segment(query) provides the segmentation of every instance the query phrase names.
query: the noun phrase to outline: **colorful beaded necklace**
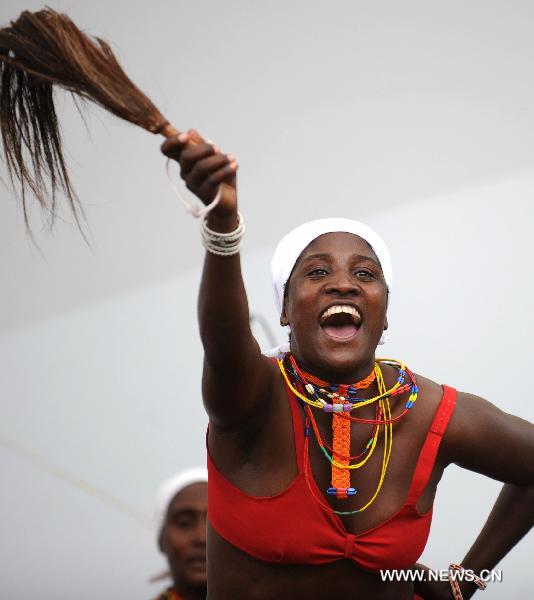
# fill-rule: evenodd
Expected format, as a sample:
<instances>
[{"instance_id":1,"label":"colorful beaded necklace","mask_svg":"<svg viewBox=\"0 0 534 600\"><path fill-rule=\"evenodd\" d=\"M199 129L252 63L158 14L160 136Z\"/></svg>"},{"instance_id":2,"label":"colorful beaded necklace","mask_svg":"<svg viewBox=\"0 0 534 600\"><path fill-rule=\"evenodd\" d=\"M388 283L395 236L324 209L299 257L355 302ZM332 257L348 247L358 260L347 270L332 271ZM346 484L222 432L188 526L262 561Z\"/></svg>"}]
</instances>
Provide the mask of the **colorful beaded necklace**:
<instances>
[{"instance_id":1,"label":"colorful beaded necklace","mask_svg":"<svg viewBox=\"0 0 534 600\"><path fill-rule=\"evenodd\" d=\"M372 455L375 445L372 441L377 429L376 426L369 442L358 456L350 457L351 431L351 422L343 417L345 413L340 412L348 403L347 398L370 386L377 379L377 373L375 369L363 380L351 386L345 385L333 386L301 370L292 355L289 355L289 369L295 380L309 392L318 397L322 395L330 399L332 404L323 400L323 410L332 408L332 446L328 446L331 456L325 449L326 444L323 436L320 435L318 427L311 410L309 412L317 439L321 449L331 464L331 485L326 492L331 495L335 494L338 499L345 499L357 491L350 485L350 472L346 467L354 460L367 453L358 466L362 466ZM380 408L377 403L376 418L380 416ZM329 386L326 390L324 386Z\"/></svg>"},{"instance_id":2,"label":"colorful beaded necklace","mask_svg":"<svg viewBox=\"0 0 534 600\"><path fill-rule=\"evenodd\" d=\"M409 411L417 399L418 389L414 375L403 363L389 359L380 359L376 362L372 373L363 380L354 384L335 385L324 382L300 369L292 355L288 353L283 360L278 361L279 368L289 388L301 400L306 411L304 461L304 468L308 487L318 502L329 510L334 510L318 498L310 483L311 473L309 461L309 434L311 429L323 454L331 464L332 472L332 487L327 488L327 494L334 495L339 499L345 499L356 494L357 490L350 485L350 474L352 470L362 467L370 458L377 444L380 428L384 429L384 447L380 477L376 490L367 503L359 509L351 511L332 511L341 515L355 514L368 508L376 498L382 486L391 455L393 436L392 425ZM350 427L352 422L373 424L373 428L369 439L359 454L354 456L350 455ZM333 413L332 425L333 433L332 446L327 443L320 431L311 408L319 408L328 413ZM391 414L389 399L407 391L411 392L402 412L393 418ZM391 389L387 390L379 363L390 365L398 369L397 381ZM376 403L375 419L366 419L352 417L349 413L372 402ZM371 399L358 398L358 391L370 386L376 380L379 394ZM356 464L350 462L360 459ZM406 375L410 381L406 383Z\"/></svg>"}]
</instances>

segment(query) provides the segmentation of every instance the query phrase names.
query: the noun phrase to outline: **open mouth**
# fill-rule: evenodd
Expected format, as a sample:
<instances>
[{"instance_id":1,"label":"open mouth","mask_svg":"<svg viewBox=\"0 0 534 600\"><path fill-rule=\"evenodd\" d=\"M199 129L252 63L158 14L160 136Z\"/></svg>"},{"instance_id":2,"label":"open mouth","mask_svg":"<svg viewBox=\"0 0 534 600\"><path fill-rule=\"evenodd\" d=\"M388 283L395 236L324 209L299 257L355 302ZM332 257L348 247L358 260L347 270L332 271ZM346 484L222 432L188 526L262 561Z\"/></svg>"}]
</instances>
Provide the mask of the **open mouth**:
<instances>
[{"instance_id":1,"label":"open mouth","mask_svg":"<svg viewBox=\"0 0 534 600\"><path fill-rule=\"evenodd\" d=\"M354 307L349 305L339 304L330 307L324 311L320 317L320 325L325 333L331 338L340 341L345 341L349 340L357 334L362 322L362 318L360 312Z\"/></svg>"},{"instance_id":2,"label":"open mouth","mask_svg":"<svg viewBox=\"0 0 534 600\"><path fill-rule=\"evenodd\" d=\"M205 569L206 567L206 557L204 556L189 556L191 557L187 557L186 561L190 569Z\"/></svg>"}]
</instances>

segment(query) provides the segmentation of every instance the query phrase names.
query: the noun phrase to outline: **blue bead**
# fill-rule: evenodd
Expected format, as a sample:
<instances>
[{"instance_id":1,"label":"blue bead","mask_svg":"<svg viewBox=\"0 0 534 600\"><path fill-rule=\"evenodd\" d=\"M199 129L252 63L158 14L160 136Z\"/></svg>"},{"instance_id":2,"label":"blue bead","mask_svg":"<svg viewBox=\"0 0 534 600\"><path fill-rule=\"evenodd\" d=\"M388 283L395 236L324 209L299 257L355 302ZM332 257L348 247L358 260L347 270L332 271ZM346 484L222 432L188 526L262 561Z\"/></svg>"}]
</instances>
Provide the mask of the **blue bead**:
<instances>
[{"instance_id":1,"label":"blue bead","mask_svg":"<svg viewBox=\"0 0 534 600\"><path fill-rule=\"evenodd\" d=\"M346 490L347 495L355 495L357 492L356 488L350 487Z\"/></svg>"},{"instance_id":2,"label":"blue bead","mask_svg":"<svg viewBox=\"0 0 534 600\"><path fill-rule=\"evenodd\" d=\"M330 495L336 495L337 493L337 488L333 487L331 487L327 489L327 494Z\"/></svg>"}]
</instances>

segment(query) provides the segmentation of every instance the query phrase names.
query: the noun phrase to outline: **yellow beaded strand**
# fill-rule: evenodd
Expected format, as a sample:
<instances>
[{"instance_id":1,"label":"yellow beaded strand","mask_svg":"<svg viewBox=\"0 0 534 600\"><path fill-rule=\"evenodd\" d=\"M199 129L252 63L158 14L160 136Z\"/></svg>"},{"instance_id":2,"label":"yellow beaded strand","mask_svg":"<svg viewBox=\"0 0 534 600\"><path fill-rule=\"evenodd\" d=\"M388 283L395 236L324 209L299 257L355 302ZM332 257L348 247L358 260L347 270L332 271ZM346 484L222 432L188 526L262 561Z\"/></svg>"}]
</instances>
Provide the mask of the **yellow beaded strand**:
<instances>
[{"instance_id":1,"label":"yellow beaded strand","mask_svg":"<svg viewBox=\"0 0 534 600\"><path fill-rule=\"evenodd\" d=\"M391 456L393 441L393 427L392 422L388 424L384 425L384 450L382 468L379 482L373 495L370 499L364 506L357 510L357 512L361 512L368 508L374 501L379 493L384 481L387 469ZM387 398L385 401L381 400L381 407L385 412L386 419L391 419L391 411L389 401ZM386 389L381 370L380 375L377 377L379 393Z\"/></svg>"}]
</instances>

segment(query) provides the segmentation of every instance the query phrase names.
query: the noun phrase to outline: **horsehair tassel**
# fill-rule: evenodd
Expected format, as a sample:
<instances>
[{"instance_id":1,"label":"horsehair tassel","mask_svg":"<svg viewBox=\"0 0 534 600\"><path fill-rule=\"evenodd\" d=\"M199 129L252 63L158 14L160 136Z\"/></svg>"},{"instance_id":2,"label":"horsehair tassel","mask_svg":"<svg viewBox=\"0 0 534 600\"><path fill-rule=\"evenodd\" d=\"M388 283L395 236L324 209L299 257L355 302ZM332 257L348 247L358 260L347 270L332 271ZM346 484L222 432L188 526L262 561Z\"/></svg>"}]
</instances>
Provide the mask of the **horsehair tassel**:
<instances>
[{"instance_id":1,"label":"horsehair tassel","mask_svg":"<svg viewBox=\"0 0 534 600\"><path fill-rule=\"evenodd\" d=\"M152 102L126 75L107 42L97 37L92 38L81 31L68 16L48 8L35 12L24 11L8 26L0 30L0 126L7 168L12 183L19 181L26 225L29 230L26 195L28 189L34 194L43 209L48 212L51 225L56 214L56 192L61 189L65 193L78 223L79 202L69 178L63 154L60 130L53 99L53 86L57 85L84 101L90 100L119 117L154 133L159 133L166 137L179 134Z\"/></svg>"}]
</instances>

